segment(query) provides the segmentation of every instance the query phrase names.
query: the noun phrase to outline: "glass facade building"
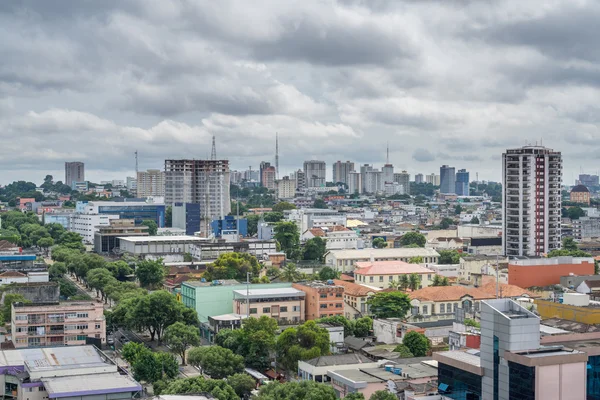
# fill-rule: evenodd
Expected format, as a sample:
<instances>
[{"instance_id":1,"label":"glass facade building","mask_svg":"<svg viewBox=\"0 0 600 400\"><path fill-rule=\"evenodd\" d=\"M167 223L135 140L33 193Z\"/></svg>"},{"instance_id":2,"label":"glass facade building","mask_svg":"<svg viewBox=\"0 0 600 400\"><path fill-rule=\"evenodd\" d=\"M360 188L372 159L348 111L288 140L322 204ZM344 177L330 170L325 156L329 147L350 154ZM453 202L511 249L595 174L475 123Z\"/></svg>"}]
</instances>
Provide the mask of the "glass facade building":
<instances>
[{"instance_id":1,"label":"glass facade building","mask_svg":"<svg viewBox=\"0 0 600 400\"><path fill-rule=\"evenodd\" d=\"M438 380L439 390L441 394L450 399L457 400L481 400L481 376L480 376L446 364L438 363Z\"/></svg>"},{"instance_id":2,"label":"glass facade building","mask_svg":"<svg viewBox=\"0 0 600 400\"><path fill-rule=\"evenodd\" d=\"M589 356L587 364L587 400L600 400L600 356Z\"/></svg>"},{"instance_id":3,"label":"glass facade building","mask_svg":"<svg viewBox=\"0 0 600 400\"><path fill-rule=\"evenodd\" d=\"M137 225L141 224L143 220L152 220L156 222L159 228L165 227L165 215L166 209L165 205L158 204L128 205L125 201L122 205L98 206L98 214L106 214L119 215L119 219L133 219Z\"/></svg>"},{"instance_id":4,"label":"glass facade building","mask_svg":"<svg viewBox=\"0 0 600 400\"><path fill-rule=\"evenodd\" d=\"M530 367L509 361L509 395L511 400L535 400L535 367Z\"/></svg>"}]
</instances>

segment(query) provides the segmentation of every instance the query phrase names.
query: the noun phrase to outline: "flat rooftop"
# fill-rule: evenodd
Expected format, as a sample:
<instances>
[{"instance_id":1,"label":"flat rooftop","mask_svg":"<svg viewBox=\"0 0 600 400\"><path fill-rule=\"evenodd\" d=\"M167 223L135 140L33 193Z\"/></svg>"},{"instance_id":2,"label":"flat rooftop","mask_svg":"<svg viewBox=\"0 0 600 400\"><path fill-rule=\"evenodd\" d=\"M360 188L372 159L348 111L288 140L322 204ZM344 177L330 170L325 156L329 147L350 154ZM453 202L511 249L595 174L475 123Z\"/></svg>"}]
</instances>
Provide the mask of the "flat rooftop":
<instances>
[{"instance_id":1,"label":"flat rooftop","mask_svg":"<svg viewBox=\"0 0 600 400\"><path fill-rule=\"evenodd\" d=\"M96 349L90 345L84 346L71 346L47 348L33 348L17 349L0 351L0 366L27 366L30 371L40 371L57 369L87 368L107 365Z\"/></svg>"},{"instance_id":2,"label":"flat rooftop","mask_svg":"<svg viewBox=\"0 0 600 400\"><path fill-rule=\"evenodd\" d=\"M45 378L41 379L50 399L54 398L71 397L102 394L107 393L117 393L141 391L142 388L140 384L127 375L122 375L117 372L112 373L105 373L85 375L80 375L74 380L72 376Z\"/></svg>"},{"instance_id":3,"label":"flat rooftop","mask_svg":"<svg viewBox=\"0 0 600 400\"><path fill-rule=\"evenodd\" d=\"M120 240L128 242L137 243L153 242L157 243L168 242L200 242L204 239L194 236L183 235L181 236L131 236L119 237Z\"/></svg>"},{"instance_id":4,"label":"flat rooftop","mask_svg":"<svg viewBox=\"0 0 600 400\"><path fill-rule=\"evenodd\" d=\"M273 289L254 289L246 290L242 289L238 290L234 290L234 297L254 299L273 298L286 298L301 297L305 297L305 292L297 289L291 288L275 288Z\"/></svg>"},{"instance_id":5,"label":"flat rooftop","mask_svg":"<svg viewBox=\"0 0 600 400\"><path fill-rule=\"evenodd\" d=\"M186 281L181 284L184 285L194 287L212 287L229 286L238 285L242 284L242 283L236 280L224 279L226 280L218 280L218 284L214 283L217 281L209 282L203 282L199 280L197 281Z\"/></svg>"},{"instance_id":6,"label":"flat rooftop","mask_svg":"<svg viewBox=\"0 0 600 400\"><path fill-rule=\"evenodd\" d=\"M326 373L330 376L336 375L345 379L352 382L378 383L384 381L383 379L372 375L357 369L352 369L350 370L343 370L329 371Z\"/></svg>"}]
</instances>

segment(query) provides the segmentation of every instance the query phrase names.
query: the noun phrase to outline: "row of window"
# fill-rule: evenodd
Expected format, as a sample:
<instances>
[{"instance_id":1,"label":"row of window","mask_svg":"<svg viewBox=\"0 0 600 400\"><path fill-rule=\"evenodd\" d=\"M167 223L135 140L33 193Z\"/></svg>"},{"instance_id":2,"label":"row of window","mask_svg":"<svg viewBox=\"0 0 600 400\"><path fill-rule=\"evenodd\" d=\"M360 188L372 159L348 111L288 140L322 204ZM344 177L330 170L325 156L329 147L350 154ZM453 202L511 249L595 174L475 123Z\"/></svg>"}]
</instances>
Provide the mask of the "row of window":
<instances>
[{"instance_id":1,"label":"row of window","mask_svg":"<svg viewBox=\"0 0 600 400\"><path fill-rule=\"evenodd\" d=\"M328 307L328 305L326 304L320 304L320 308L323 309L327 309ZM335 303L335 308L343 308L343 304L339 303L337 303L336 305ZM329 304L330 307L333 307L333 304Z\"/></svg>"},{"instance_id":2,"label":"row of window","mask_svg":"<svg viewBox=\"0 0 600 400\"><path fill-rule=\"evenodd\" d=\"M341 293L335 293L335 298L336 297L339 298L343 297L343 294ZM320 298L327 298L328 296L325 292L325 294L321 293L323 294L320 294ZM329 293L329 297L330 296L332 297L334 294L334 293Z\"/></svg>"},{"instance_id":3,"label":"row of window","mask_svg":"<svg viewBox=\"0 0 600 400\"><path fill-rule=\"evenodd\" d=\"M279 312L284 313L284 312L288 312L288 307L286 306L283 306L279 307ZM262 312L265 313L270 313L271 311L271 307L263 307ZM249 308L250 314L257 314L257 308ZM293 312L299 312L300 310L300 306L293 306L292 309Z\"/></svg>"}]
</instances>

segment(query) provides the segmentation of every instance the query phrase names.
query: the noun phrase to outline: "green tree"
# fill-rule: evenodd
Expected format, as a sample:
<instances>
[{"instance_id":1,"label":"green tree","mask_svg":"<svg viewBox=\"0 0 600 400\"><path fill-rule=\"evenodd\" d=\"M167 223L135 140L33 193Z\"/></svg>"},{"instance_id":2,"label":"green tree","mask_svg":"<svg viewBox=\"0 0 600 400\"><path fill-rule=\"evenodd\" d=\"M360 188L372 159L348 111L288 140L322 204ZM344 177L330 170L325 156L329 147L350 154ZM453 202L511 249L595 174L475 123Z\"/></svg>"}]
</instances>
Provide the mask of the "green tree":
<instances>
[{"instance_id":1,"label":"green tree","mask_svg":"<svg viewBox=\"0 0 600 400\"><path fill-rule=\"evenodd\" d=\"M421 275L415 273L411 273L408 278L409 280L409 288L413 291L417 290L420 288L421 284Z\"/></svg>"},{"instance_id":2,"label":"green tree","mask_svg":"<svg viewBox=\"0 0 600 400\"><path fill-rule=\"evenodd\" d=\"M317 320L318 323L323 323L330 324L336 326L344 326L344 337L350 336L354 336L355 326L355 321L350 320L342 315L333 316L323 317Z\"/></svg>"},{"instance_id":3,"label":"green tree","mask_svg":"<svg viewBox=\"0 0 600 400\"><path fill-rule=\"evenodd\" d=\"M231 252L222 254L213 263L208 266L206 271L203 276L206 280L225 279L236 279L242 281L246 280L248 271L253 277L258 277L261 267L256 257L250 254L246 253Z\"/></svg>"},{"instance_id":4,"label":"green tree","mask_svg":"<svg viewBox=\"0 0 600 400\"><path fill-rule=\"evenodd\" d=\"M458 264L460 261L461 255L458 251L454 250L439 250L438 252L440 255L438 263L441 264Z\"/></svg>"},{"instance_id":5,"label":"green tree","mask_svg":"<svg viewBox=\"0 0 600 400\"><path fill-rule=\"evenodd\" d=\"M373 330L373 320L369 317L363 317L358 319L354 323L354 336L359 337L366 337L371 335Z\"/></svg>"},{"instance_id":6,"label":"green tree","mask_svg":"<svg viewBox=\"0 0 600 400\"><path fill-rule=\"evenodd\" d=\"M581 217L586 215L585 211L580 207L577 206L573 207L569 207L567 210L567 217L573 220L577 220Z\"/></svg>"},{"instance_id":7,"label":"green tree","mask_svg":"<svg viewBox=\"0 0 600 400\"><path fill-rule=\"evenodd\" d=\"M107 302L106 294L104 290L106 286L117 281L108 269L101 268L89 270L86 276L86 281L89 286L96 291L96 296L101 295L102 300Z\"/></svg>"},{"instance_id":8,"label":"green tree","mask_svg":"<svg viewBox=\"0 0 600 400\"><path fill-rule=\"evenodd\" d=\"M247 226L248 232L248 236L252 237L253 236L257 234L258 228L258 223L260 219L260 216L256 214L251 214L246 216L248 227Z\"/></svg>"},{"instance_id":9,"label":"green tree","mask_svg":"<svg viewBox=\"0 0 600 400\"><path fill-rule=\"evenodd\" d=\"M68 299L72 298L72 297L77 295L78 291L77 287L69 280L65 278L60 278L56 281L59 283L59 287L60 295Z\"/></svg>"},{"instance_id":10,"label":"green tree","mask_svg":"<svg viewBox=\"0 0 600 400\"><path fill-rule=\"evenodd\" d=\"M204 373L215 379L222 379L237 373L241 373L244 368L244 358L240 355L234 354L231 350L215 345L216 346L196 347L188 351L188 362L192 365L201 367Z\"/></svg>"},{"instance_id":11,"label":"green tree","mask_svg":"<svg viewBox=\"0 0 600 400\"><path fill-rule=\"evenodd\" d=\"M442 219L439 225L440 228L443 229L447 229L452 225L454 224L454 220L453 220L450 218L446 217Z\"/></svg>"},{"instance_id":12,"label":"green tree","mask_svg":"<svg viewBox=\"0 0 600 400\"><path fill-rule=\"evenodd\" d=\"M447 277L444 277L436 274L434 277L432 282L432 286L449 286L449 281Z\"/></svg>"},{"instance_id":13,"label":"green tree","mask_svg":"<svg viewBox=\"0 0 600 400\"><path fill-rule=\"evenodd\" d=\"M237 395L241 398L250 394L252 390L254 390L256 386L256 383L253 377L245 373L238 373L227 377L227 382L234 390Z\"/></svg>"},{"instance_id":14,"label":"green tree","mask_svg":"<svg viewBox=\"0 0 600 400\"><path fill-rule=\"evenodd\" d=\"M67 268L65 263L63 262L54 262L48 269L49 276L51 280L56 280L63 277L67 272Z\"/></svg>"},{"instance_id":15,"label":"green tree","mask_svg":"<svg viewBox=\"0 0 600 400\"><path fill-rule=\"evenodd\" d=\"M277 339L276 347L278 356L278 361L287 371L296 371L298 360L306 360L329 354L329 334L327 330L318 326L315 321L311 320L304 323L296 328L289 328L283 331Z\"/></svg>"},{"instance_id":16,"label":"green tree","mask_svg":"<svg viewBox=\"0 0 600 400\"><path fill-rule=\"evenodd\" d=\"M372 243L373 247L379 249L384 248L388 246L388 244L384 239L380 237L376 237L373 241Z\"/></svg>"},{"instance_id":17,"label":"green tree","mask_svg":"<svg viewBox=\"0 0 600 400\"><path fill-rule=\"evenodd\" d=\"M563 250L572 251L578 251L579 249L577 245L577 244L572 237L567 237L562 240L562 248Z\"/></svg>"},{"instance_id":18,"label":"green tree","mask_svg":"<svg viewBox=\"0 0 600 400\"><path fill-rule=\"evenodd\" d=\"M83 251L85 249L82 243L82 237L78 233L65 231L61 234L56 243L61 245L67 248Z\"/></svg>"},{"instance_id":19,"label":"green tree","mask_svg":"<svg viewBox=\"0 0 600 400\"><path fill-rule=\"evenodd\" d=\"M397 396L393 394L386 390L380 390L375 392L371 395L370 400L397 400Z\"/></svg>"},{"instance_id":20,"label":"green tree","mask_svg":"<svg viewBox=\"0 0 600 400\"><path fill-rule=\"evenodd\" d=\"M286 399L301 400L336 400L337 398L334 390L330 385L326 385L322 383L318 383L308 379L308 381L279 383L273 383L261 386L259 393L255 398L257 400L282 400Z\"/></svg>"},{"instance_id":21,"label":"green tree","mask_svg":"<svg viewBox=\"0 0 600 400\"><path fill-rule=\"evenodd\" d=\"M354 393L350 393L343 398L346 400L365 400L365 398L363 394L359 392L352 392Z\"/></svg>"},{"instance_id":22,"label":"green tree","mask_svg":"<svg viewBox=\"0 0 600 400\"><path fill-rule=\"evenodd\" d=\"M115 262L111 262L106 265L106 267L111 273L118 281L126 281L129 276L134 274L134 270L131 268L127 262L120 260Z\"/></svg>"},{"instance_id":23,"label":"green tree","mask_svg":"<svg viewBox=\"0 0 600 400\"><path fill-rule=\"evenodd\" d=\"M328 206L323 199L316 199L313 204L313 208L323 209L327 209L328 207Z\"/></svg>"},{"instance_id":24,"label":"green tree","mask_svg":"<svg viewBox=\"0 0 600 400\"><path fill-rule=\"evenodd\" d=\"M274 232L275 232L274 237L277 241L281 247L281 250L285 252L287 257L293 260L297 255L299 243L299 238L300 236L298 227L295 222L280 222L275 225Z\"/></svg>"},{"instance_id":25,"label":"green tree","mask_svg":"<svg viewBox=\"0 0 600 400\"><path fill-rule=\"evenodd\" d=\"M399 281L399 286L401 290L407 290L410 284L409 276L405 274L404 274L400 276Z\"/></svg>"},{"instance_id":26,"label":"green tree","mask_svg":"<svg viewBox=\"0 0 600 400\"><path fill-rule=\"evenodd\" d=\"M186 365L186 350L192 346L198 346L200 343L200 337L198 327L186 325L181 322L176 322L165 329L164 338L166 344L170 346L170 350L180 356L182 361L182 365Z\"/></svg>"},{"instance_id":27,"label":"green tree","mask_svg":"<svg viewBox=\"0 0 600 400\"><path fill-rule=\"evenodd\" d=\"M326 240L320 237L316 236L316 237L310 239L306 241L304 248L304 252L303 256L304 260L309 260L322 261L323 258L326 252Z\"/></svg>"},{"instance_id":28,"label":"green tree","mask_svg":"<svg viewBox=\"0 0 600 400\"><path fill-rule=\"evenodd\" d=\"M298 269L294 263L289 262L285 264L281 270L281 274L280 276L283 281L288 282L295 282L300 279L300 273Z\"/></svg>"},{"instance_id":29,"label":"green tree","mask_svg":"<svg viewBox=\"0 0 600 400\"><path fill-rule=\"evenodd\" d=\"M419 264L423 263L423 257L419 256L416 256L409 259L409 263L414 264Z\"/></svg>"},{"instance_id":30,"label":"green tree","mask_svg":"<svg viewBox=\"0 0 600 400\"><path fill-rule=\"evenodd\" d=\"M141 286L150 288L157 287L162 284L165 276L165 271L162 259L156 260L143 260L136 264L135 271L136 278L139 280Z\"/></svg>"},{"instance_id":31,"label":"green tree","mask_svg":"<svg viewBox=\"0 0 600 400\"><path fill-rule=\"evenodd\" d=\"M284 216L282 212L268 212L263 214L263 218L265 222L277 223L283 220Z\"/></svg>"},{"instance_id":32,"label":"green tree","mask_svg":"<svg viewBox=\"0 0 600 400\"><path fill-rule=\"evenodd\" d=\"M172 354L161 352L155 353L146 348L147 351L144 351L138 354L136 359L131 365L133 372L134 378L139 381L143 381L153 383L165 379L172 379L178 376L179 372L179 364Z\"/></svg>"},{"instance_id":33,"label":"green tree","mask_svg":"<svg viewBox=\"0 0 600 400\"><path fill-rule=\"evenodd\" d=\"M16 303L31 304L31 301L27 300L23 295L12 293L5 293L4 297L2 309L2 317L4 322L7 323L11 321L12 313L12 304Z\"/></svg>"},{"instance_id":34,"label":"green tree","mask_svg":"<svg viewBox=\"0 0 600 400\"><path fill-rule=\"evenodd\" d=\"M471 224L480 224L480 221L477 216L474 216L470 221Z\"/></svg>"},{"instance_id":35,"label":"green tree","mask_svg":"<svg viewBox=\"0 0 600 400\"><path fill-rule=\"evenodd\" d=\"M411 358L415 356L413 354L407 346L403 344L400 344L392 351L400 354L400 358Z\"/></svg>"},{"instance_id":36,"label":"green tree","mask_svg":"<svg viewBox=\"0 0 600 400\"><path fill-rule=\"evenodd\" d=\"M476 321L473 319L465 318L464 323L465 326L469 326L473 327L480 328L480 323Z\"/></svg>"},{"instance_id":37,"label":"green tree","mask_svg":"<svg viewBox=\"0 0 600 400\"><path fill-rule=\"evenodd\" d=\"M124 344L121 350L121 357L131 365L135 363L139 359L141 354L151 352L147 347L140 343L133 342L129 342Z\"/></svg>"},{"instance_id":38,"label":"green tree","mask_svg":"<svg viewBox=\"0 0 600 400\"><path fill-rule=\"evenodd\" d=\"M327 266L325 267L324 267L319 271L318 276L319 280L324 281L335 279L339 279L340 275L340 272L333 269L333 268Z\"/></svg>"},{"instance_id":39,"label":"green tree","mask_svg":"<svg viewBox=\"0 0 600 400\"><path fill-rule=\"evenodd\" d=\"M404 318L410 309L411 307L410 300L406 293L400 292L377 292L366 301L369 306L372 314L373 314L379 318Z\"/></svg>"},{"instance_id":40,"label":"green tree","mask_svg":"<svg viewBox=\"0 0 600 400\"><path fill-rule=\"evenodd\" d=\"M37 242L37 246L45 250L46 254L48 251L48 249L54 245L54 240L51 238L53 237L41 237Z\"/></svg>"},{"instance_id":41,"label":"green tree","mask_svg":"<svg viewBox=\"0 0 600 400\"><path fill-rule=\"evenodd\" d=\"M459 204L457 204L454 208L454 212L456 215L460 215L463 210L463 207Z\"/></svg>"},{"instance_id":42,"label":"green tree","mask_svg":"<svg viewBox=\"0 0 600 400\"><path fill-rule=\"evenodd\" d=\"M282 211L296 209L296 206L293 204L285 201L281 201L273 206L272 209L273 211L278 212L284 212Z\"/></svg>"},{"instance_id":43,"label":"green tree","mask_svg":"<svg viewBox=\"0 0 600 400\"><path fill-rule=\"evenodd\" d=\"M142 225L144 225L148 227L148 232L150 236L156 236L158 231L158 224L153 220L143 220L141 224Z\"/></svg>"},{"instance_id":44,"label":"green tree","mask_svg":"<svg viewBox=\"0 0 600 400\"><path fill-rule=\"evenodd\" d=\"M165 212L165 226L168 227L172 227L172 206L167 206Z\"/></svg>"},{"instance_id":45,"label":"green tree","mask_svg":"<svg viewBox=\"0 0 600 400\"><path fill-rule=\"evenodd\" d=\"M424 247L426 242L426 240L425 236L417 232L408 232L401 237L400 240L402 247L405 247L414 244L418 245L420 247Z\"/></svg>"},{"instance_id":46,"label":"green tree","mask_svg":"<svg viewBox=\"0 0 600 400\"><path fill-rule=\"evenodd\" d=\"M226 381L218 379L206 379L199 375L198 377L179 379L177 379L167 383L157 391L157 388L155 384L155 394L167 395L168 394L190 394L207 393L211 395L216 399L221 400L239 400L239 397L231 386Z\"/></svg>"},{"instance_id":47,"label":"green tree","mask_svg":"<svg viewBox=\"0 0 600 400\"><path fill-rule=\"evenodd\" d=\"M415 357L422 357L426 356L431 346L429 340L426 336L420 333L415 331L411 331L405 335L403 339L403 343L410 351Z\"/></svg>"}]
</instances>

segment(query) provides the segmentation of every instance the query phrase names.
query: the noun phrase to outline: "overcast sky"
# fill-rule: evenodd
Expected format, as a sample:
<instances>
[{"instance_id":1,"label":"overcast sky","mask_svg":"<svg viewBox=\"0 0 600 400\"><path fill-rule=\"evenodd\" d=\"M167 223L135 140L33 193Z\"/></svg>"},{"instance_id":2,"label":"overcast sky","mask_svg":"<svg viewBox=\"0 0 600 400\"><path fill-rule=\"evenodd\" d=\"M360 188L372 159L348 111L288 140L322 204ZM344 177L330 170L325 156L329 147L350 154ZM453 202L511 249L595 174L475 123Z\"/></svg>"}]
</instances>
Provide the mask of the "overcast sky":
<instances>
[{"instance_id":1,"label":"overcast sky","mask_svg":"<svg viewBox=\"0 0 600 400\"><path fill-rule=\"evenodd\" d=\"M64 181L64 161L80 160L86 163L86 178L93 180L123 179L135 169L134 151L138 149L140 169L163 168L164 158L207 158L212 134L216 136L218 157L229 159L234 169L256 168L261 160L274 161L275 132L279 132L281 173L288 173L302 166L304 159L324 159L331 176L331 163L339 159L382 166L389 141L391 163L414 174L437 172L443 163L466 169L481 179L501 180L501 153L507 148L538 142L563 152L565 183L571 183L581 169L590 174L598 171L600 100L600 1L403 0L276 0L270 1L188 0L158 1L136 0L20 0L0 3L0 185L22 178L40 183L47 172Z\"/></svg>"}]
</instances>

